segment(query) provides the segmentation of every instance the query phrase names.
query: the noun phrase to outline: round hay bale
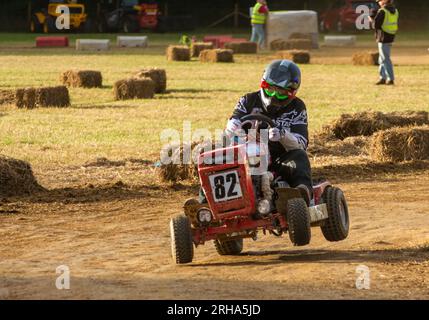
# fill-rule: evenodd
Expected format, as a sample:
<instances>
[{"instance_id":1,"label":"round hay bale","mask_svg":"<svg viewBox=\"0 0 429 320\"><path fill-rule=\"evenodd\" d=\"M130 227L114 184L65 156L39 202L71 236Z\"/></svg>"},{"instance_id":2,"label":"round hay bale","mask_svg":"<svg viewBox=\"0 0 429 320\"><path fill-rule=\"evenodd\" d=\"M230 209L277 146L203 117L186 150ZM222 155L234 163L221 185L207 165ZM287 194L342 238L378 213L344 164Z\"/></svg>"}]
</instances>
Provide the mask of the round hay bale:
<instances>
[{"instance_id":1,"label":"round hay bale","mask_svg":"<svg viewBox=\"0 0 429 320\"><path fill-rule=\"evenodd\" d=\"M226 42L224 46L226 48L224 49L229 49L233 51L234 54L256 54L258 49L258 45L254 42L247 41L245 42Z\"/></svg>"},{"instance_id":2,"label":"round hay bale","mask_svg":"<svg viewBox=\"0 0 429 320\"><path fill-rule=\"evenodd\" d=\"M206 50L213 49L213 43L211 42L196 42L191 44L191 56L194 57L199 57L201 51Z\"/></svg>"},{"instance_id":3,"label":"round hay bale","mask_svg":"<svg viewBox=\"0 0 429 320\"><path fill-rule=\"evenodd\" d=\"M23 195L30 194L35 192L44 190L44 188L39 185L36 179L33 174L30 164L24 161L15 159L1 155L0 156L0 196L18 196Z\"/></svg>"},{"instance_id":4,"label":"round hay bale","mask_svg":"<svg viewBox=\"0 0 429 320\"><path fill-rule=\"evenodd\" d=\"M378 65L379 56L379 52L358 52L353 55L352 58L353 65Z\"/></svg>"},{"instance_id":5,"label":"round hay bale","mask_svg":"<svg viewBox=\"0 0 429 320\"><path fill-rule=\"evenodd\" d=\"M370 152L371 157L375 160L380 161L400 162L414 160L425 160L429 159L429 126L423 126L421 127L394 128L376 133L373 137Z\"/></svg>"},{"instance_id":6,"label":"round hay bale","mask_svg":"<svg viewBox=\"0 0 429 320\"><path fill-rule=\"evenodd\" d=\"M64 72L60 76L60 82L64 85L71 87L94 88L102 88L102 76L101 72L97 71L87 70L69 70Z\"/></svg>"},{"instance_id":7,"label":"round hay bale","mask_svg":"<svg viewBox=\"0 0 429 320\"><path fill-rule=\"evenodd\" d=\"M202 62L215 62L232 63L234 62L233 53L233 51L229 49L214 49L212 50L203 50L200 54L199 58L201 63Z\"/></svg>"},{"instance_id":8,"label":"round hay bale","mask_svg":"<svg viewBox=\"0 0 429 320\"><path fill-rule=\"evenodd\" d=\"M285 50L287 51L282 51L278 52L278 55L280 59L287 59L299 64L306 64L310 63L310 53L309 51L299 50Z\"/></svg>"},{"instance_id":9,"label":"round hay bale","mask_svg":"<svg viewBox=\"0 0 429 320\"><path fill-rule=\"evenodd\" d=\"M7 104L15 104L16 100L16 94L14 90L5 90L1 89L0 92L0 105Z\"/></svg>"},{"instance_id":10,"label":"round hay bale","mask_svg":"<svg viewBox=\"0 0 429 320\"><path fill-rule=\"evenodd\" d=\"M114 90L114 96L116 100L139 99L150 99L154 97L155 89L155 82L149 78L138 79L132 78L128 78L130 79L125 79L115 82L113 90Z\"/></svg>"},{"instance_id":11,"label":"round hay bale","mask_svg":"<svg viewBox=\"0 0 429 320\"><path fill-rule=\"evenodd\" d=\"M167 60L170 61L189 61L191 57L190 51L189 47L185 46L176 46L170 45L167 49L166 56L167 54Z\"/></svg>"},{"instance_id":12,"label":"round hay bale","mask_svg":"<svg viewBox=\"0 0 429 320\"><path fill-rule=\"evenodd\" d=\"M364 135L365 136L369 136L378 131L396 127L403 127L413 125L420 125L429 124L428 112L424 111L405 111L403 112L385 113L377 112L364 112L352 114L344 114L322 129L325 132L330 132L338 139L344 139L348 137Z\"/></svg>"},{"instance_id":13,"label":"round hay bale","mask_svg":"<svg viewBox=\"0 0 429 320\"><path fill-rule=\"evenodd\" d=\"M166 91L167 83L167 77L165 69L153 68L149 68L147 69L143 69L139 71L135 74L134 75L135 78L150 78L155 84L155 93L163 93Z\"/></svg>"}]
</instances>

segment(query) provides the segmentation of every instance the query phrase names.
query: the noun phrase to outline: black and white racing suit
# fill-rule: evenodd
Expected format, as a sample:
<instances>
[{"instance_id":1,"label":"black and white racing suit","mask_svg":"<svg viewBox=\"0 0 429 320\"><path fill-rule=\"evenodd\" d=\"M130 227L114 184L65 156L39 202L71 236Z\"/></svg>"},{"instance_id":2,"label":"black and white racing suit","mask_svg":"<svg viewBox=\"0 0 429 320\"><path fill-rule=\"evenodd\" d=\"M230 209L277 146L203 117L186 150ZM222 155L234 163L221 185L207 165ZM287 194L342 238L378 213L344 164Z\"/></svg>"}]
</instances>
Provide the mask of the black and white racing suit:
<instances>
[{"instance_id":1,"label":"black and white racing suit","mask_svg":"<svg viewBox=\"0 0 429 320\"><path fill-rule=\"evenodd\" d=\"M270 170L274 171L281 175L284 180L288 182L291 187L296 187L300 185L305 185L312 195L312 187L311 168L308 156L306 152L309 143L307 113L305 104L301 99L296 98L288 105L284 107L264 108L261 98L260 91L247 94L239 100L230 119L240 119L244 116L250 114L262 114L272 119L277 125L282 135L280 141L276 142L270 141L269 146L272 162Z\"/></svg>"}]
</instances>

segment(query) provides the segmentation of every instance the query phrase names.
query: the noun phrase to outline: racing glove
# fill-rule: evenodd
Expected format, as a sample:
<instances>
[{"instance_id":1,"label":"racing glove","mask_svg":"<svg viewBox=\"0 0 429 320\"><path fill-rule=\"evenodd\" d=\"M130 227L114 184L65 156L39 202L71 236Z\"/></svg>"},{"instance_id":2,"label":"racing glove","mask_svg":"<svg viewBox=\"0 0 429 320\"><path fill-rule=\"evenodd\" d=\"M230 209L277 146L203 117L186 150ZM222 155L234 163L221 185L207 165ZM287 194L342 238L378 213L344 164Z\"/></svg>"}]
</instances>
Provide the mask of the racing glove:
<instances>
[{"instance_id":1,"label":"racing glove","mask_svg":"<svg viewBox=\"0 0 429 320\"><path fill-rule=\"evenodd\" d=\"M303 147L299 142L298 140L293 134L286 130L281 130L277 128L270 128L269 131L269 140L273 142L280 142L286 150L287 151L295 150L299 149L303 149Z\"/></svg>"},{"instance_id":2,"label":"racing glove","mask_svg":"<svg viewBox=\"0 0 429 320\"><path fill-rule=\"evenodd\" d=\"M229 135L231 135L235 133L240 129L241 129L241 124L242 124L240 120L236 119L232 118L234 119L230 119L227 124L226 131Z\"/></svg>"}]
</instances>

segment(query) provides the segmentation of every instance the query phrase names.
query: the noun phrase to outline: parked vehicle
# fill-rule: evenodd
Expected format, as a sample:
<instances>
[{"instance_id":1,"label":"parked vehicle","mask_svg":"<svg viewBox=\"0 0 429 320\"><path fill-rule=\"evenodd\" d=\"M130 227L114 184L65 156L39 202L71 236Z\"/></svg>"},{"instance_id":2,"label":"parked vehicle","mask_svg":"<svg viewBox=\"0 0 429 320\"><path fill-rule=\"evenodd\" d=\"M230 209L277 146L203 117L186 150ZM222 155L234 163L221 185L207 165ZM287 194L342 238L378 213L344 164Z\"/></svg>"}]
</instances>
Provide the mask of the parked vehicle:
<instances>
[{"instance_id":1,"label":"parked vehicle","mask_svg":"<svg viewBox=\"0 0 429 320\"><path fill-rule=\"evenodd\" d=\"M134 33L140 31L139 17L140 9L138 0L102 0L97 3L97 28L99 32L115 32Z\"/></svg>"},{"instance_id":2,"label":"parked vehicle","mask_svg":"<svg viewBox=\"0 0 429 320\"><path fill-rule=\"evenodd\" d=\"M87 31L89 28L89 20L85 10L85 5L77 3L69 3L63 0L54 1L30 1L28 5L29 19L29 28L32 33L49 33L61 31L56 28L55 22L58 17L62 14L60 10L57 10L59 6L68 7L70 14L70 31Z\"/></svg>"},{"instance_id":3,"label":"parked vehicle","mask_svg":"<svg viewBox=\"0 0 429 320\"><path fill-rule=\"evenodd\" d=\"M348 30L356 29L356 22L358 18L362 13L356 13L358 7L363 5L368 7L370 11L378 9L378 5L375 1L365 0L338 0L332 4L332 6L320 15L320 32L328 32L332 31L341 32Z\"/></svg>"}]
</instances>

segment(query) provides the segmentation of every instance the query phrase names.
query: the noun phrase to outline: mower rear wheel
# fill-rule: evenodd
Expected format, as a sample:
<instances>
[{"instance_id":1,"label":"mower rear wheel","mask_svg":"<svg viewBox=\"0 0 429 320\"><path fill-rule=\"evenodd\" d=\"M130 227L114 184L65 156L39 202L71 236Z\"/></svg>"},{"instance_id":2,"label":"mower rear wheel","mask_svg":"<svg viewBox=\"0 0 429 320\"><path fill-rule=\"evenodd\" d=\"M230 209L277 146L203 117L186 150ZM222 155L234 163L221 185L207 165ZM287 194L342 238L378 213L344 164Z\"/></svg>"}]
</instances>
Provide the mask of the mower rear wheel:
<instances>
[{"instance_id":1,"label":"mower rear wheel","mask_svg":"<svg viewBox=\"0 0 429 320\"><path fill-rule=\"evenodd\" d=\"M243 249L243 239L241 238L242 239L226 240L218 240L218 239L214 241L215 248L219 255L237 255L241 253Z\"/></svg>"},{"instance_id":2,"label":"mower rear wheel","mask_svg":"<svg viewBox=\"0 0 429 320\"><path fill-rule=\"evenodd\" d=\"M288 201L286 218L288 226L289 237L292 243L296 246L303 246L309 244L311 239L311 233L310 216L308 208L305 200L300 198L292 199Z\"/></svg>"},{"instance_id":3,"label":"mower rear wheel","mask_svg":"<svg viewBox=\"0 0 429 320\"><path fill-rule=\"evenodd\" d=\"M321 227L322 232L326 240L333 242L338 241L344 240L348 236L349 228L349 216L347 203L343 193L340 188L332 187L327 187L324 192L322 196L323 202L326 203L328 212L328 218Z\"/></svg>"},{"instance_id":4,"label":"mower rear wheel","mask_svg":"<svg viewBox=\"0 0 429 320\"><path fill-rule=\"evenodd\" d=\"M194 254L194 250L193 243L191 226L190 219L186 216L181 214L172 218L170 222L171 247L173 260L174 260L176 264L183 264L192 262Z\"/></svg>"}]
</instances>

